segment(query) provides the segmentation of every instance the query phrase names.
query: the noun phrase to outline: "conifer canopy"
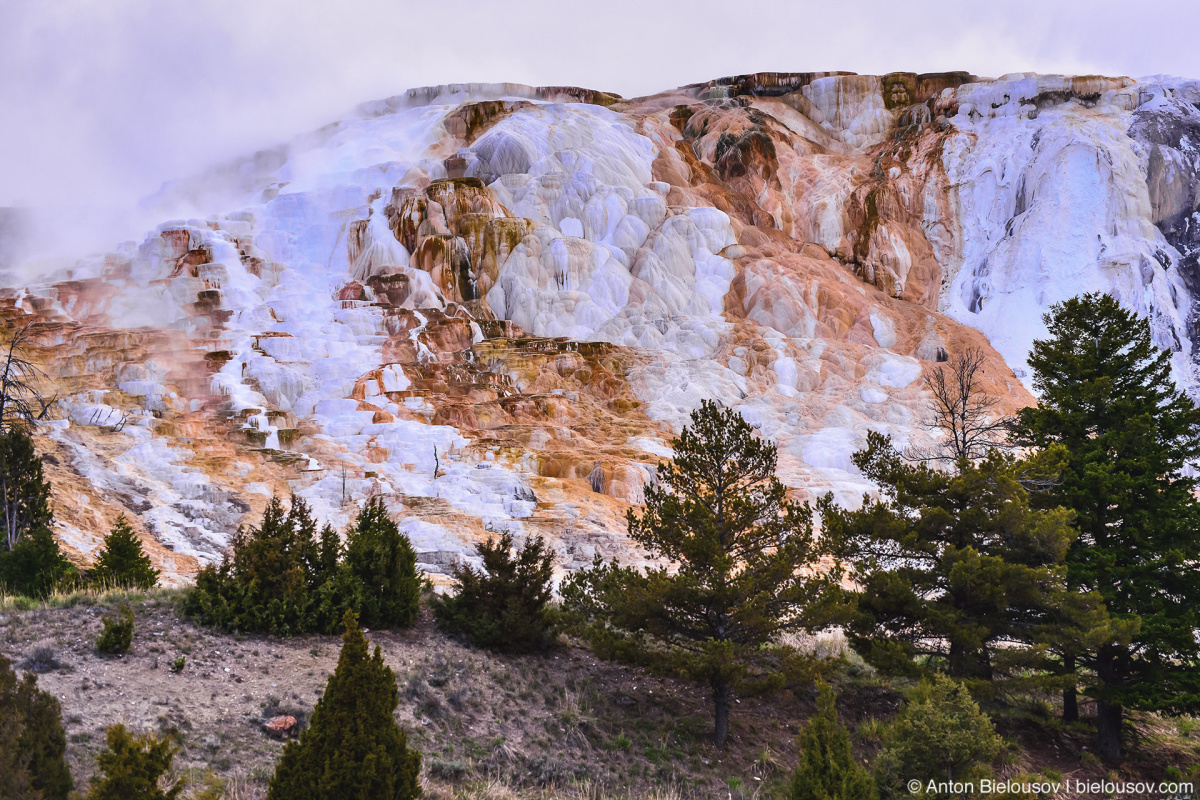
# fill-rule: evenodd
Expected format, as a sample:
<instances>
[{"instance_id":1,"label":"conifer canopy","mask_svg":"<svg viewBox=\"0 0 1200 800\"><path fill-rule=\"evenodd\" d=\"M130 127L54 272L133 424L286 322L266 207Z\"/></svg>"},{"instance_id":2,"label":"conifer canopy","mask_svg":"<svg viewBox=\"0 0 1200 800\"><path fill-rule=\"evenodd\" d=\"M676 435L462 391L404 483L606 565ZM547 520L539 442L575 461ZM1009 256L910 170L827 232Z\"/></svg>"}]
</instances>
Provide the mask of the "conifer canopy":
<instances>
[{"instance_id":1,"label":"conifer canopy","mask_svg":"<svg viewBox=\"0 0 1200 800\"><path fill-rule=\"evenodd\" d=\"M121 723L108 728L106 734L106 750L97 756L98 775L93 778L86 800L177 800L184 787L183 780L177 781L165 789L161 788L162 779L169 771L178 747L168 739L160 739L149 733L135 737Z\"/></svg>"},{"instance_id":2,"label":"conifer canopy","mask_svg":"<svg viewBox=\"0 0 1200 800\"><path fill-rule=\"evenodd\" d=\"M1119 758L1123 710L1127 708L1191 714L1200 708L1200 648L1196 634L1200 622L1195 603L1200 594L1200 504L1196 499L1197 479L1187 467L1200 457L1200 410L1171 380L1171 353L1154 346L1149 323L1102 294L1088 294L1054 305L1045 319L1050 337L1034 342L1029 359L1039 403L1021 411L1014 435L1018 443L1037 448L1062 447L1067 457L1059 481L1043 494L1043 505L1061 505L1073 510L1080 534L1066 555L1068 584L1077 593L1099 593L1114 623L1095 628L1079 639L1078 652L1070 654L1096 678L1084 676L1085 690L1099 702L1099 753L1110 759Z\"/></svg>"},{"instance_id":3,"label":"conifer canopy","mask_svg":"<svg viewBox=\"0 0 1200 800\"><path fill-rule=\"evenodd\" d=\"M817 712L808 722L797 739L800 755L800 760L789 787L788 800L873 800L876 796L875 784L869 772L854 760L848 731L839 722L835 704L836 696L831 687L822 681L818 683Z\"/></svg>"},{"instance_id":4,"label":"conifer canopy","mask_svg":"<svg viewBox=\"0 0 1200 800\"><path fill-rule=\"evenodd\" d=\"M454 576L459 585L455 595L435 599L433 609L440 627L451 632L464 634L476 646L518 652L526 652L547 648L554 639L553 613L549 606L552 594L553 557L541 536L530 538L514 555L512 534L506 532L498 538L479 543L475 548L483 563L482 572L468 565L454 568Z\"/></svg>"},{"instance_id":5,"label":"conifer canopy","mask_svg":"<svg viewBox=\"0 0 1200 800\"><path fill-rule=\"evenodd\" d=\"M65 759L66 737L62 722L60 702L51 694L38 688L35 675L28 672L19 680L8 659L0 655L0 797L29 798L36 800L67 800L73 787L73 781Z\"/></svg>"},{"instance_id":6,"label":"conifer canopy","mask_svg":"<svg viewBox=\"0 0 1200 800\"><path fill-rule=\"evenodd\" d=\"M819 562L822 552L814 537L810 507L787 500L786 489L776 476L777 446L754 435L754 429L736 412L705 400L673 443L674 459L660 466L658 484L647 485L643 514L627 513L630 537L652 555L672 565L644 570L597 562L564 584L563 601L582 633L601 656L622 658L709 683L715 707L714 742L722 746L728 733L728 716L735 686L762 688L781 685L791 663L783 651L770 646L782 632L826 626L839 596L832 571L805 570Z\"/></svg>"},{"instance_id":7,"label":"conifer canopy","mask_svg":"<svg viewBox=\"0 0 1200 800\"><path fill-rule=\"evenodd\" d=\"M408 800L419 796L420 753L408 749L406 735L393 718L400 697L393 671L385 665L379 647L369 656L368 645L352 611L344 616L345 632L338 664L314 710L309 728L302 733L299 740L286 745L268 789L267 800Z\"/></svg>"},{"instance_id":8,"label":"conifer canopy","mask_svg":"<svg viewBox=\"0 0 1200 800\"><path fill-rule=\"evenodd\" d=\"M142 589L148 589L157 583L159 571L153 567L150 558L144 551L141 543L126 518L121 515L105 540L103 548L93 567L93 577L102 584L117 587L132 587Z\"/></svg>"}]
</instances>

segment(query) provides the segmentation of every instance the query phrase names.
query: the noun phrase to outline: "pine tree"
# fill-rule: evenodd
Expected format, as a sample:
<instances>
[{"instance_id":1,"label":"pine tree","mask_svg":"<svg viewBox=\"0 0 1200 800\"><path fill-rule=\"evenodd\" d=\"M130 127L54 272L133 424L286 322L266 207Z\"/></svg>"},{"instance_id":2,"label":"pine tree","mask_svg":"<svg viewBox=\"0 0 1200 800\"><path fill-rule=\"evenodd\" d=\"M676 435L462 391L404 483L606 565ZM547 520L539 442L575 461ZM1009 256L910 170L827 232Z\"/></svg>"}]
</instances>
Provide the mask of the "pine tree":
<instances>
[{"instance_id":1,"label":"pine tree","mask_svg":"<svg viewBox=\"0 0 1200 800\"><path fill-rule=\"evenodd\" d=\"M24 791L32 792L29 797L39 800L66 800L74 786L65 760L66 742L59 701L52 694L38 689L35 675L28 673L19 681L9 660L0 655L0 772L0 797L21 797ZM6 751L5 739L15 749ZM6 786L11 794L3 794Z\"/></svg>"},{"instance_id":2,"label":"pine tree","mask_svg":"<svg viewBox=\"0 0 1200 800\"><path fill-rule=\"evenodd\" d=\"M40 793L33 788L28 766L29 754L20 747L19 740L24 728L23 721L17 710L11 706L0 703L0 796L9 800L41 800ZM5 691L3 680L4 676L0 673L0 694Z\"/></svg>"},{"instance_id":3,"label":"pine tree","mask_svg":"<svg viewBox=\"0 0 1200 800\"><path fill-rule=\"evenodd\" d=\"M393 717L400 698L393 671L385 665L379 647L370 657L367 643L352 612L346 612L343 645L338 664L314 710L309 728L302 733L299 740L286 745L268 789L267 800L408 800L419 796L420 753L408 749L406 736Z\"/></svg>"},{"instance_id":4,"label":"pine tree","mask_svg":"<svg viewBox=\"0 0 1200 800\"><path fill-rule=\"evenodd\" d=\"M39 526L21 537L12 551L0 553L0 580L9 591L32 597L45 597L76 573L76 568L63 554L57 541L49 527Z\"/></svg>"},{"instance_id":5,"label":"pine tree","mask_svg":"<svg viewBox=\"0 0 1200 800\"><path fill-rule=\"evenodd\" d=\"M722 747L727 736L729 713L735 687L745 681L779 685L782 665L765 657L779 654L767 646L785 631L826 625L837 594L832 574L803 574L799 568L817 563L822 554L814 538L810 507L787 501L785 488L776 476L776 445L755 437L752 428L735 412L705 400L673 443L674 460L659 467L660 484L646 487L644 513L627 515L630 537L654 556L674 566L640 570L596 561L591 569L581 571L563 585L564 606L579 620L580 630L601 656L629 659L709 683L715 710L713 742Z\"/></svg>"},{"instance_id":6,"label":"pine tree","mask_svg":"<svg viewBox=\"0 0 1200 800\"><path fill-rule=\"evenodd\" d=\"M257 528L239 529L231 549L218 567L205 567L197 577L196 585L185 602L185 611L218 626L249 631L264 631L284 636L311 631L313 626L308 566L313 560L315 526L306 503L293 496L290 509L286 514L278 498L272 498L265 511L261 525Z\"/></svg>"},{"instance_id":7,"label":"pine tree","mask_svg":"<svg viewBox=\"0 0 1200 800\"><path fill-rule=\"evenodd\" d=\"M24 429L13 426L0 434L0 523L3 527L5 549L11 552L23 536L33 530L50 526L52 519L50 508L50 486L44 477L43 466L32 439Z\"/></svg>"},{"instance_id":8,"label":"pine tree","mask_svg":"<svg viewBox=\"0 0 1200 800\"><path fill-rule=\"evenodd\" d=\"M1014 435L1019 444L1036 447L1065 446L1067 460L1058 483L1046 494L1046 502L1073 509L1080 535L1067 554L1068 584L1079 593L1100 593L1114 624L1089 631L1064 654L1064 669L1072 674L1077 665L1089 668L1096 678L1086 691L1098 700L1098 752L1107 759L1118 760L1124 709L1184 713L1200 709L1200 650L1194 633L1200 625L1194 599L1200 596L1200 536L1200 507L1194 495L1198 482L1185 467L1200 455L1200 411L1171 381L1171 353L1154 347L1149 324L1104 295L1089 294L1054 305L1045 318L1050 338L1034 342L1029 359L1039 403L1021 412ZM1074 691L1069 689L1063 703L1068 717L1075 715Z\"/></svg>"},{"instance_id":9,"label":"pine tree","mask_svg":"<svg viewBox=\"0 0 1200 800\"><path fill-rule=\"evenodd\" d=\"M882 490L879 500L866 497L860 510L839 508L828 495L819 504L825 532L837 558L852 566L851 576L861 588L847 634L855 649L876 667L892 673L917 673L916 659L963 679L990 680L995 676L998 657L1019 661L1025 650L1010 647L1017 642L1032 646L1054 633L1067 617L1061 560L1075 535L1068 510L1031 510L1023 480L1053 475L1060 452L1048 451L1029 463L992 451L978 463L960 459L953 472L910 463L896 451L887 437L871 432L866 449L852 456L855 464Z\"/></svg>"},{"instance_id":10,"label":"pine tree","mask_svg":"<svg viewBox=\"0 0 1200 800\"><path fill-rule=\"evenodd\" d=\"M328 523L322 529L317 542L311 550L307 565L311 629L325 633L331 633L336 630L345 611L352 605L354 592L349 576L340 569L343 556L343 548L339 535Z\"/></svg>"},{"instance_id":11,"label":"pine tree","mask_svg":"<svg viewBox=\"0 0 1200 800\"><path fill-rule=\"evenodd\" d=\"M157 738L151 734L134 737L122 724L108 727L106 734L107 750L96 756L100 775L93 777L86 800L175 800L185 787L182 780L165 789L160 788L161 779L170 769L173 758L178 749L170 740Z\"/></svg>"},{"instance_id":12,"label":"pine tree","mask_svg":"<svg viewBox=\"0 0 1200 800\"><path fill-rule=\"evenodd\" d=\"M153 568L150 558L145 554L140 541L125 517L121 515L105 540L103 548L95 563L92 573L94 579L105 585L124 588L131 587L147 589L157 584L159 571Z\"/></svg>"},{"instance_id":13,"label":"pine tree","mask_svg":"<svg viewBox=\"0 0 1200 800\"><path fill-rule=\"evenodd\" d=\"M797 741L800 751L800 760L789 787L788 800L873 800L876 796L874 780L868 771L854 760L848 732L839 722L833 689L823 682L818 682L817 712L804 728Z\"/></svg>"},{"instance_id":14,"label":"pine tree","mask_svg":"<svg viewBox=\"0 0 1200 800\"><path fill-rule=\"evenodd\" d=\"M439 625L447 631L464 634L476 646L516 652L527 652L546 648L552 643L554 636L552 613L549 604L552 594L553 557L541 537L530 538L514 555L512 534L504 533L500 537L476 544L476 550L483 562L483 571L468 566L455 566L453 574L459 586L456 595L435 598L434 612Z\"/></svg>"},{"instance_id":15,"label":"pine tree","mask_svg":"<svg viewBox=\"0 0 1200 800\"><path fill-rule=\"evenodd\" d=\"M63 555L51 531L50 486L44 477L42 462L28 433L20 427L12 426L0 434L0 526L3 530L3 537L0 541L0 579L8 591L33 596L44 596L75 569Z\"/></svg>"},{"instance_id":16,"label":"pine tree","mask_svg":"<svg viewBox=\"0 0 1200 800\"><path fill-rule=\"evenodd\" d=\"M416 555L407 537L402 534L389 516L381 498L377 497L368 502L351 528L347 531L344 567L352 579L349 583L354 591L354 607L361 617L363 625L370 628L390 628L410 625L417 617L421 587L421 580L416 568Z\"/></svg>"},{"instance_id":17,"label":"pine tree","mask_svg":"<svg viewBox=\"0 0 1200 800\"><path fill-rule=\"evenodd\" d=\"M905 706L889 726L884 737L884 744L875 765L879 786L892 796L961 797L945 793L906 790L899 787L913 779L927 786L929 781L972 782L991 773L990 764L999 753L1002 743L990 719L979 707L961 683L940 675L931 680L923 681L910 691Z\"/></svg>"}]
</instances>

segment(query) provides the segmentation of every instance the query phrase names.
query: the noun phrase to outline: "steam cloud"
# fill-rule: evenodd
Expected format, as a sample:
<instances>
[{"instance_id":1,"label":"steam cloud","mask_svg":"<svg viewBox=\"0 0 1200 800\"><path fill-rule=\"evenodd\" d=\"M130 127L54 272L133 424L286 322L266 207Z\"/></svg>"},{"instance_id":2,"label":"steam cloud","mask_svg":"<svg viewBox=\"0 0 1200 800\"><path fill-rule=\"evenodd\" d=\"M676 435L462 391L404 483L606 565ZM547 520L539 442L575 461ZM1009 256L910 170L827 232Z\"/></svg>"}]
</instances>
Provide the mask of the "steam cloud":
<instances>
[{"instance_id":1,"label":"steam cloud","mask_svg":"<svg viewBox=\"0 0 1200 800\"><path fill-rule=\"evenodd\" d=\"M272 144L337 118L359 102L399 93L410 86L461 81L510 81L534 84L575 84L634 96L709 78L752 71L845 69L864 73L964 69L984 76L1019 71L1140 75L1161 73L1200 76L1200 52L1191 43L1200 13L1192 0L1152 0L1138 4L1102 0L963 2L952 0L814 2L694 0L690 2L631 0L570 4L557 0L515 0L508 2L353 0L333 4L287 0L193 0L187 1L7 0L0 9L0 204L24 207L0 222L0 270L25 257L74 254L136 236L155 221L136 218L136 199L156 190L163 181Z\"/></svg>"}]
</instances>

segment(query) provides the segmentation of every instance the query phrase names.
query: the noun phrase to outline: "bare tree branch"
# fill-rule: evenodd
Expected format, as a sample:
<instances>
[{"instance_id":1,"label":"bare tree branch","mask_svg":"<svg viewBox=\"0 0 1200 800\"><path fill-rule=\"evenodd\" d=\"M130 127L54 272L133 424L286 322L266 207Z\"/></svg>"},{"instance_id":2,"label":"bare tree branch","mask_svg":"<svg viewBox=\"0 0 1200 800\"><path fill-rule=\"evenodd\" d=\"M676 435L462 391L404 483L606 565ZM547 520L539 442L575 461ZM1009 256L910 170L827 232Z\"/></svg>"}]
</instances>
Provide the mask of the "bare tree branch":
<instances>
[{"instance_id":1,"label":"bare tree branch","mask_svg":"<svg viewBox=\"0 0 1200 800\"><path fill-rule=\"evenodd\" d=\"M913 460L956 463L981 459L992 449L1008 447L1007 436L1010 420L996 412L1000 401L985 392L982 386L982 371L986 356L980 348L968 348L939 366L926 383L934 398L933 416L929 425L944 434L943 440L931 448L909 448L905 456Z\"/></svg>"},{"instance_id":2,"label":"bare tree branch","mask_svg":"<svg viewBox=\"0 0 1200 800\"><path fill-rule=\"evenodd\" d=\"M39 385L46 377L44 372L31 361L28 355L29 349L36 344L36 330L31 322L16 330L3 348L3 362L0 368L0 432L15 426L30 427L37 421L45 418L57 399L57 394L47 399L40 392Z\"/></svg>"}]
</instances>

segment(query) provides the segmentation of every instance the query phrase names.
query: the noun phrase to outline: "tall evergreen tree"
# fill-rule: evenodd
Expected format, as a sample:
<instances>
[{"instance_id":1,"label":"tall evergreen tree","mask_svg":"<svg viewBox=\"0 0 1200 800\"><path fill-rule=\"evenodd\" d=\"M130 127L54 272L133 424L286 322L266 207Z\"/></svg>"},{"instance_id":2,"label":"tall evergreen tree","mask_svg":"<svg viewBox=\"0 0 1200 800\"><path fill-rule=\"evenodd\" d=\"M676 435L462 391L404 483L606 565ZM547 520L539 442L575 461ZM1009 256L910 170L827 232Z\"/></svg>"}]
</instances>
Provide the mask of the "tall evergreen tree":
<instances>
[{"instance_id":1,"label":"tall evergreen tree","mask_svg":"<svg viewBox=\"0 0 1200 800\"><path fill-rule=\"evenodd\" d=\"M223 627L269 632L283 636L312 630L308 566L312 559L314 526L307 504L293 496L290 510L285 513L279 498L272 498L265 511L261 525L257 528L239 529L231 549L219 566L205 567L197 577L196 587L188 596L184 609L210 623Z\"/></svg>"},{"instance_id":2,"label":"tall evergreen tree","mask_svg":"<svg viewBox=\"0 0 1200 800\"><path fill-rule=\"evenodd\" d=\"M350 576L341 570L343 548L339 534L327 523L322 529L314 546L310 549L307 561L311 629L327 633L335 631L340 623L345 610L353 606L353 582Z\"/></svg>"},{"instance_id":3,"label":"tall evergreen tree","mask_svg":"<svg viewBox=\"0 0 1200 800\"><path fill-rule=\"evenodd\" d=\"M93 567L92 574L94 578L103 584L120 587L134 587L142 589L148 589L156 584L160 573L153 567L149 556L145 554L140 541L125 517L121 515L108 535L105 539L104 546Z\"/></svg>"},{"instance_id":4,"label":"tall evergreen tree","mask_svg":"<svg viewBox=\"0 0 1200 800\"><path fill-rule=\"evenodd\" d=\"M754 436L753 428L735 412L705 400L673 443L674 459L659 467L660 484L646 487L644 513L627 515L630 538L672 566L642 570L600 562L576 574L563 588L564 604L581 623L581 631L600 655L634 660L709 683L715 710L713 742L722 747L728 733L730 708L735 687L748 679L770 682L780 679L779 663L767 661L768 645L785 631L824 626L837 594L833 575L801 570L818 562L822 554L813 535L811 508L787 500L785 488L776 476L776 445Z\"/></svg>"},{"instance_id":5,"label":"tall evergreen tree","mask_svg":"<svg viewBox=\"0 0 1200 800\"><path fill-rule=\"evenodd\" d=\"M819 503L826 535L838 559L852 566L851 576L861 588L847 634L855 649L878 668L895 673L917 673L917 658L960 679L990 680L996 674L996 658L1016 659L1026 653L1011 644L1039 645L1075 613L1063 591L1062 560L1075 535L1069 510L1032 510L1022 480L1054 474L1061 451L1042 452L1033 462L1022 462L993 450L977 463L961 458L951 472L910 463L896 451L887 437L871 432L866 449L852 456L855 464L881 489L880 499L866 498L858 511L838 507L830 494Z\"/></svg>"},{"instance_id":6,"label":"tall evergreen tree","mask_svg":"<svg viewBox=\"0 0 1200 800\"><path fill-rule=\"evenodd\" d=\"M1073 508L1080 535L1067 554L1068 580L1075 591L1099 593L1116 625L1094 632L1066 654L1070 671L1076 659L1097 677L1086 691L1098 700L1098 752L1110 759L1118 759L1124 709L1191 713L1200 707L1200 650L1195 633L1200 624L1194 601L1200 596L1200 507L1195 498L1197 482L1186 467L1200 456L1200 409L1172 383L1169 352L1154 347L1148 322L1127 311L1106 295L1088 294L1052 306L1045 319L1050 338L1034 342L1029 359L1039 403L1022 411L1014 432L1017 443L1042 448L1058 445L1066 448L1067 464L1045 502ZM1069 690L1064 702L1069 716L1074 711L1074 693Z\"/></svg>"},{"instance_id":7,"label":"tall evergreen tree","mask_svg":"<svg viewBox=\"0 0 1200 800\"><path fill-rule=\"evenodd\" d=\"M5 550L12 551L23 536L36 529L50 526L52 519L50 507L50 484L45 480L42 462L28 433L20 426L13 426L0 433L0 524L3 528Z\"/></svg>"},{"instance_id":8,"label":"tall evergreen tree","mask_svg":"<svg viewBox=\"0 0 1200 800\"><path fill-rule=\"evenodd\" d=\"M817 713L808 722L799 736L800 761L793 775L788 794L788 800L873 800L877 795L873 778L868 771L854 760L848 732L839 721L836 709L834 691L825 682L819 682L818 688Z\"/></svg>"},{"instance_id":9,"label":"tall evergreen tree","mask_svg":"<svg viewBox=\"0 0 1200 800\"><path fill-rule=\"evenodd\" d=\"M408 750L406 735L393 718L399 695L393 671L385 665L378 646L373 656L352 612L346 612L343 645L338 664L314 710L309 728L302 733L299 740L286 745L268 789L267 800L407 800L420 796L418 781L420 753Z\"/></svg>"},{"instance_id":10,"label":"tall evergreen tree","mask_svg":"<svg viewBox=\"0 0 1200 800\"><path fill-rule=\"evenodd\" d=\"M13 425L0 433L0 527L4 531L0 540L0 580L8 590L16 593L37 596L46 594L75 569L62 553L51 531L50 484L45 480L42 462L28 433L21 426Z\"/></svg>"},{"instance_id":11,"label":"tall evergreen tree","mask_svg":"<svg viewBox=\"0 0 1200 800\"><path fill-rule=\"evenodd\" d=\"M500 537L476 544L476 549L483 563L482 572L469 565L456 567L453 572L458 584L457 594L435 598L434 610L439 626L451 632L465 634L476 646L519 652L543 649L551 644L555 635L550 604L552 594L553 556L540 536L531 538L514 555L512 534L504 533Z\"/></svg>"},{"instance_id":12,"label":"tall evergreen tree","mask_svg":"<svg viewBox=\"0 0 1200 800\"><path fill-rule=\"evenodd\" d=\"M354 603L364 626L371 628L387 628L410 625L416 619L421 591L421 580L416 567L416 555L407 537L403 535L388 514L381 498L376 497L366 504L353 526L347 531L344 567L353 578Z\"/></svg>"},{"instance_id":13,"label":"tall evergreen tree","mask_svg":"<svg viewBox=\"0 0 1200 800\"><path fill-rule=\"evenodd\" d=\"M67 800L74 785L65 760L66 742L59 701L53 695L38 688L35 675L27 672L23 679L18 679L8 659L0 655L0 721L7 721L0 728L6 729L6 736L15 748L15 752L6 752L0 746L0 789L7 785L17 787L26 784L37 800Z\"/></svg>"},{"instance_id":14,"label":"tall evergreen tree","mask_svg":"<svg viewBox=\"0 0 1200 800\"><path fill-rule=\"evenodd\" d=\"M121 723L108 728L106 734L106 750L97 756L98 774L92 778L90 789L84 800L176 800L185 786L181 779L165 789L160 786L162 777L168 773L178 748L168 739L160 739L151 734L134 737Z\"/></svg>"}]
</instances>

